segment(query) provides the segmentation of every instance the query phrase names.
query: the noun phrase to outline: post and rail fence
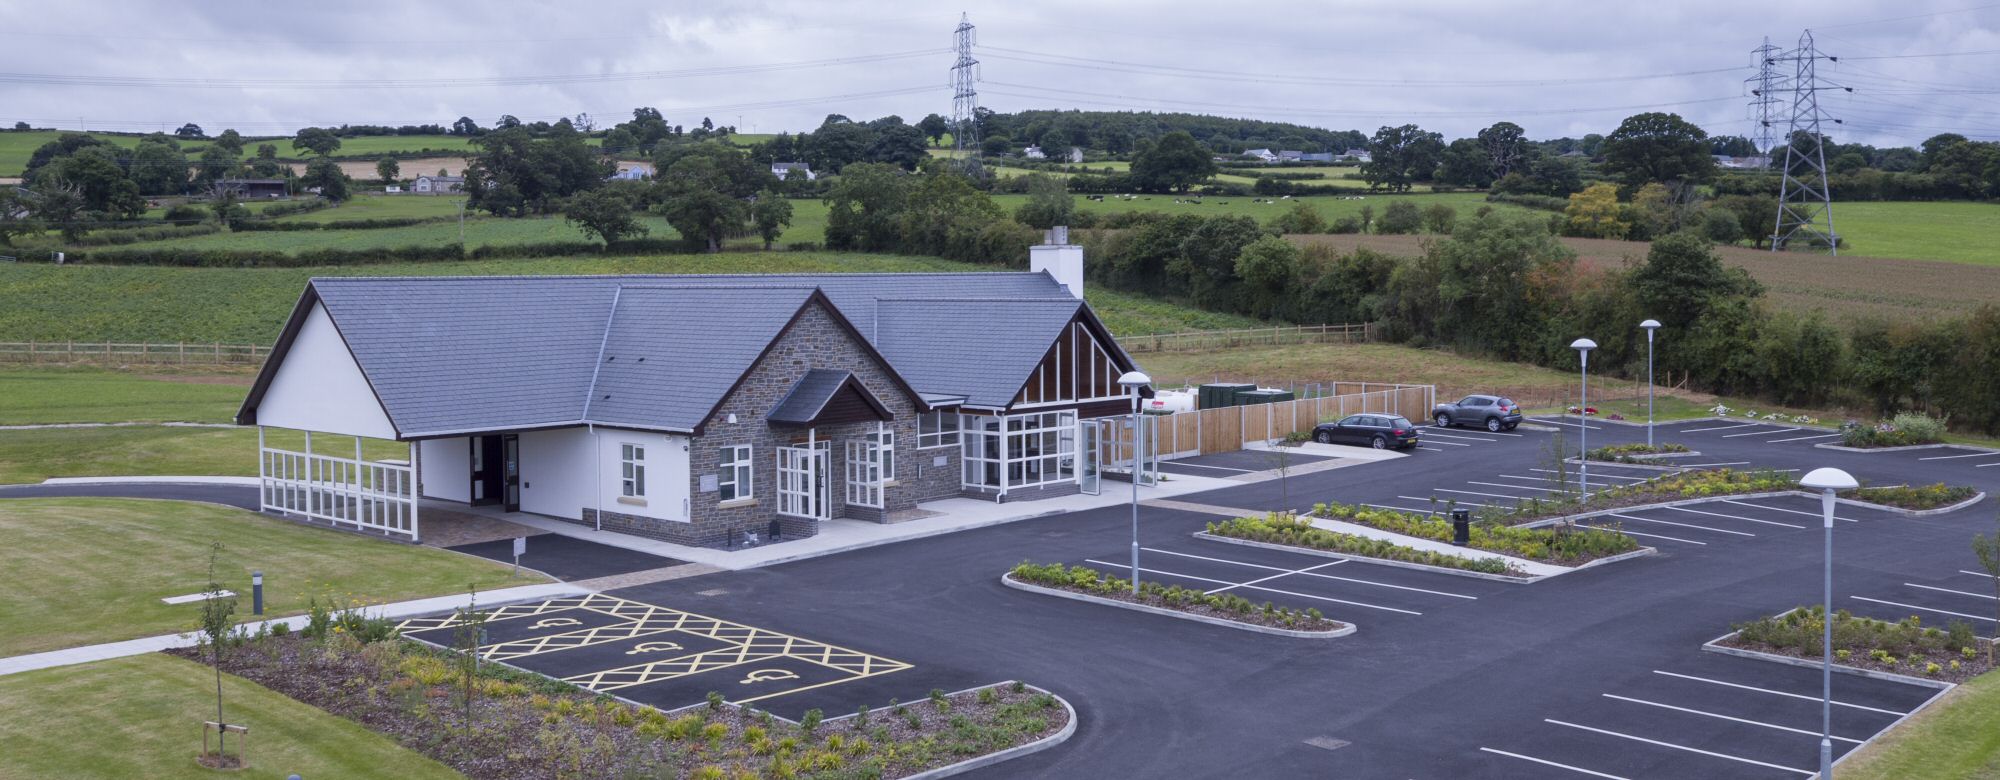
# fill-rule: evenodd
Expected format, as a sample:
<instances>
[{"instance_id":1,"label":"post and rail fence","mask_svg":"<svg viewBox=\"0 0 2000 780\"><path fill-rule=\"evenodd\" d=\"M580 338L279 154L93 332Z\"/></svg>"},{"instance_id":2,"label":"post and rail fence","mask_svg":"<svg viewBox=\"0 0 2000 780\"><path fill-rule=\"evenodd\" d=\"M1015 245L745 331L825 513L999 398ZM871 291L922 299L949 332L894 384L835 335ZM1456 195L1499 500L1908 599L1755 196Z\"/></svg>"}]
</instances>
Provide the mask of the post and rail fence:
<instances>
[{"instance_id":1,"label":"post and rail fence","mask_svg":"<svg viewBox=\"0 0 2000 780\"><path fill-rule=\"evenodd\" d=\"M1119 336L1118 342L1129 352L1136 353L1146 352L1184 351L1249 346L1268 346L1317 343L1356 344L1372 342L1375 334L1371 323L1350 324L1294 325L1263 328L1214 330L1144 335Z\"/></svg>"},{"instance_id":2,"label":"post and rail fence","mask_svg":"<svg viewBox=\"0 0 2000 780\"><path fill-rule=\"evenodd\" d=\"M197 365L261 365L271 352L270 345L179 342L151 343L99 341L27 341L23 342L0 342L0 363L131 363Z\"/></svg>"}]
</instances>

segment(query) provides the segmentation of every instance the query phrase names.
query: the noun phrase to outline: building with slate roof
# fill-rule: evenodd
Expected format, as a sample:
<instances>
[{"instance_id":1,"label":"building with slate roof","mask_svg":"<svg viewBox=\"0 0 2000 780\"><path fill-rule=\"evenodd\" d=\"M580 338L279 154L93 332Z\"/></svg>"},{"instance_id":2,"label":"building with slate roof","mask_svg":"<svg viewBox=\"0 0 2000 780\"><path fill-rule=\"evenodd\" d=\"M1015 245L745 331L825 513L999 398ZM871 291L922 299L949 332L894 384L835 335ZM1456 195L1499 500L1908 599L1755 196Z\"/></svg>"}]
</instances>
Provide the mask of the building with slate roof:
<instances>
[{"instance_id":1,"label":"building with slate roof","mask_svg":"<svg viewBox=\"0 0 2000 780\"><path fill-rule=\"evenodd\" d=\"M504 277L320 278L310 281L236 419L259 427L264 509L416 540L419 501L445 501L538 515L683 544L729 548L753 539L807 537L836 517L883 522L910 515L922 502L961 496L1022 500L1096 490L1102 442L1117 438L1109 422L1132 404L1117 378L1137 367L1082 299L1081 250L1073 245L1036 246L1032 271L985 273ZM312 432L408 442L408 460L367 461L361 453L314 451ZM264 445L268 428L307 431L304 452Z\"/></svg>"}]
</instances>

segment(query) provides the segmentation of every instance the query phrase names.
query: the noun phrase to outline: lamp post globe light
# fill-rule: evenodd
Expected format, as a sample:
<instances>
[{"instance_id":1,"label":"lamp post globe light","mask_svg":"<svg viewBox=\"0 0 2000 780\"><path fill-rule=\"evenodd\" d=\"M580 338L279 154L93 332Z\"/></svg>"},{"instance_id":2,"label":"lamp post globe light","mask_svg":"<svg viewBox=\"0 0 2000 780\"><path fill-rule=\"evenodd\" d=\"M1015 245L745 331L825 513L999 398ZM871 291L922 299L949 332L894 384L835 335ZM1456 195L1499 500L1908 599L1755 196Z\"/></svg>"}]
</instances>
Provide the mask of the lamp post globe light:
<instances>
[{"instance_id":1,"label":"lamp post globe light","mask_svg":"<svg viewBox=\"0 0 2000 780\"><path fill-rule=\"evenodd\" d=\"M1638 325L1646 331L1648 348L1648 409L1647 444L1650 449L1654 444L1654 341L1655 331L1662 326L1658 320L1648 318Z\"/></svg>"},{"instance_id":2,"label":"lamp post globe light","mask_svg":"<svg viewBox=\"0 0 2000 780\"><path fill-rule=\"evenodd\" d=\"M1131 551L1132 573L1131 581L1133 595L1137 595L1139 591L1140 571L1139 556L1140 552L1138 519L1139 511L1139 487L1144 466L1144 428L1141 415L1141 393L1151 382L1150 377L1141 371L1134 370L1121 375L1117 382L1130 391L1132 402L1133 452L1131 515L1132 535Z\"/></svg>"},{"instance_id":3,"label":"lamp post globe light","mask_svg":"<svg viewBox=\"0 0 2000 780\"><path fill-rule=\"evenodd\" d=\"M1589 497L1587 476L1588 472L1587 419L1588 408L1587 399L1587 369L1589 352L1599 346L1589 338L1578 338L1570 346L1578 351L1580 358L1580 373L1581 383L1578 416L1580 432L1580 449L1579 500L1587 502Z\"/></svg>"},{"instance_id":4,"label":"lamp post globe light","mask_svg":"<svg viewBox=\"0 0 2000 780\"><path fill-rule=\"evenodd\" d=\"M1824 537L1822 699L1822 737L1820 743L1820 772L1818 776L1822 780L1829 780L1832 776L1832 751L1830 721L1831 690L1830 685L1833 650L1831 646L1832 600L1832 545L1836 491L1858 488L1856 479L1841 469L1824 467L1810 471L1799 481L1802 488L1821 491Z\"/></svg>"}]
</instances>

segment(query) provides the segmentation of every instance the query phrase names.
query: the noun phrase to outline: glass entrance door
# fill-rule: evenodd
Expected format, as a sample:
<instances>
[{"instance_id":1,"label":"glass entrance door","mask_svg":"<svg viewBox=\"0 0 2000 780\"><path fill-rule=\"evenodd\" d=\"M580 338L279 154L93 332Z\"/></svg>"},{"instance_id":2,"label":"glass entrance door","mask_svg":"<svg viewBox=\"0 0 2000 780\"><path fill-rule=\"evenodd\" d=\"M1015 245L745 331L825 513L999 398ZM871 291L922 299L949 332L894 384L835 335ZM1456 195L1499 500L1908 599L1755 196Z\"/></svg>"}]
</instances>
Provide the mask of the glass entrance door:
<instances>
[{"instance_id":1,"label":"glass entrance door","mask_svg":"<svg viewBox=\"0 0 2000 780\"><path fill-rule=\"evenodd\" d=\"M1081 492L1090 495L1099 495L1101 491L1101 477L1100 446L1102 438L1100 430L1101 422L1097 420L1079 420L1077 424L1078 432L1078 444L1075 454L1078 478Z\"/></svg>"},{"instance_id":2,"label":"glass entrance door","mask_svg":"<svg viewBox=\"0 0 2000 780\"><path fill-rule=\"evenodd\" d=\"M778 513L818 520L829 520L831 507L831 481L829 477L829 453L825 441L811 447L776 447L778 492Z\"/></svg>"}]
</instances>

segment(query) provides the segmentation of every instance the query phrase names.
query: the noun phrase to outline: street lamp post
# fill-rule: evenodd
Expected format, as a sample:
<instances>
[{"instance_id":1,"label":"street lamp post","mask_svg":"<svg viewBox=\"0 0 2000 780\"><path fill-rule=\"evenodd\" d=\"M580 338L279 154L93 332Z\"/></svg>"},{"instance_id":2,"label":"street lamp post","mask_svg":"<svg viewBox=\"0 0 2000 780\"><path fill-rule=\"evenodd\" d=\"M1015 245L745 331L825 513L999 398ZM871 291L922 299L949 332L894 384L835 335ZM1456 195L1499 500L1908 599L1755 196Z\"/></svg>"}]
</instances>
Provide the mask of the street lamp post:
<instances>
[{"instance_id":1,"label":"street lamp post","mask_svg":"<svg viewBox=\"0 0 2000 780\"><path fill-rule=\"evenodd\" d=\"M1132 537L1131 550L1132 574L1132 591L1135 597L1139 594L1140 570L1139 518L1139 486L1144 466L1144 430L1140 407L1142 390L1151 383L1150 377L1141 371L1134 370L1123 374L1119 379L1119 384L1130 390L1132 402L1133 454L1131 514Z\"/></svg>"},{"instance_id":2,"label":"street lamp post","mask_svg":"<svg viewBox=\"0 0 2000 780\"><path fill-rule=\"evenodd\" d=\"M1822 738L1820 742L1820 780L1829 780L1832 776L1832 752L1830 718L1831 689L1830 685L1833 650L1831 646L1833 534L1836 491L1857 488L1858 484L1854 477L1837 468L1817 468L1805 475L1800 482L1801 487L1821 491L1824 534L1823 645L1822 672Z\"/></svg>"},{"instance_id":3,"label":"street lamp post","mask_svg":"<svg viewBox=\"0 0 2000 780\"><path fill-rule=\"evenodd\" d=\"M1654 319L1646 319L1639 326L1646 331L1648 344L1648 410L1647 443L1649 448L1654 446L1654 339L1655 331L1662 326L1660 322Z\"/></svg>"},{"instance_id":4,"label":"street lamp post","mask_svg":"<svg viewBox=\"0 0 2000 780\"><path fill-rule=\"evenodd\" d=\"M1578 338L1570 346L1579 352L1581 385L1578 412L1578 418L1580 430L1580 452L1579 495L1580 501L1588 502L1588 475L1587 416L1588 411L1587 396L1587 369L1589 352L1598 346L1595 342L1587 338Z\"/></svg>"}]
</instances>

